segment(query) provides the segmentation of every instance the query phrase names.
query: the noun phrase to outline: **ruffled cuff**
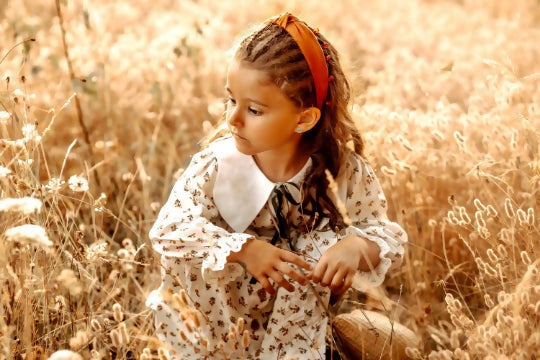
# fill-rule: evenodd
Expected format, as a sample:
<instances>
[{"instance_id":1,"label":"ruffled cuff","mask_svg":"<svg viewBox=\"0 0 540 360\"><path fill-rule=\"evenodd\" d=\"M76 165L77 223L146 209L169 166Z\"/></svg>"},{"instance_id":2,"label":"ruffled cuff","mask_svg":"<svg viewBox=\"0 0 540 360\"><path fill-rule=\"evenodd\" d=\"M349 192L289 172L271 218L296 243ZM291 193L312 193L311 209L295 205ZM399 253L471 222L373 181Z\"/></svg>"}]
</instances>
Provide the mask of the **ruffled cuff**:
<instances>
[{"instance_id":1,"label":"ruffled cuff","mask_svg":"<svg viewBox=\"0 0 540 360\"><path fill-rule=\"evenodd\" d=\"M384 233L378 228L369 229L369 232L350 225L345 232L345 236L355 236L364 238L374 242L379 246L380 250L379 256L380 261L374 269L369 271L358 271L357 276L357 281L352 285L360 291L365 291L370 287L376 287L382 284L388 271L396 261L394 259L397 253L403 254L403 249L401 246L393 249L389 244L388 238L390 237L389 234ZM382 234L376 234L379 230Z\"/></svg>"},{"instance_id":2,"label":"ruffled cuff","mask_svg":"<svg viewBox=\"0 0 540 360\"><path fill-rule=\"evenodd\" d=\"M203 260L201 272L204 280L209 281L227 282L234 281L244 274L244 269L239 263L228 263L227 258L231 252L236 252L240 251L242 247L252 235L243 233L235 233L230 236L221 238L212 248L212 252L207 258Z\"/></svg>"}]
</instances>

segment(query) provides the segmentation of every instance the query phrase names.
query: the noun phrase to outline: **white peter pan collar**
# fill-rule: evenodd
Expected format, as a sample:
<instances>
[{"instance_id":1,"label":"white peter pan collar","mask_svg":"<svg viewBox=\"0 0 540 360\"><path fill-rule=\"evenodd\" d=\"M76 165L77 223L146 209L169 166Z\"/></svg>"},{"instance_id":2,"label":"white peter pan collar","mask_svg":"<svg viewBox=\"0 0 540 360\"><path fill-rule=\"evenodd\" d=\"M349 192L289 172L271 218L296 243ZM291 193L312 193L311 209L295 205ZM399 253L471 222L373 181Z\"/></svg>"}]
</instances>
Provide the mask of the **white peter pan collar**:
<instances>
[{"instance_id":1,"label":"white peter pan collar","mask_svg":"<svg viewBox=\"0 0 540 360\"><path fill-rule=\"evenodd\" d=\"M218 162L218 171L213 191L214 202L222 217L231 227L236 232L244 232L256 217L267 201L272 191L277 184L269 180L258 167L253 158L238 151L232 137L212 142L209 146L216 157ZM288 181L297 184L303 179L307 170L312 163L310 157L302 169Z\"/></svg>"}]
</instances>

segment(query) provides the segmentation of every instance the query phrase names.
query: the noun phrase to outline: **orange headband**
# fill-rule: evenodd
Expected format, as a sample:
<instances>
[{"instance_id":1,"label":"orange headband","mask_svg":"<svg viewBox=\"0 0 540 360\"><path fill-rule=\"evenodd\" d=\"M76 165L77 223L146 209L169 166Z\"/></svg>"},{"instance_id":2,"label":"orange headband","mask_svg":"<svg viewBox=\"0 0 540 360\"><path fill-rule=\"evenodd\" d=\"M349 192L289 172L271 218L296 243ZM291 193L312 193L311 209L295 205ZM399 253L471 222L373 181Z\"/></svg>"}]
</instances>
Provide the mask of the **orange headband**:
<instances>
[{"instance_id":1,"label":"orange headband","mask_svg":"<svg viewBox=\"0 0 540 360\"><path fill-rule=\"evenodd\" d=\"M307 62L314 80L316 94L317 106L321 111L327 95L328 87L328 70L325 57L322 49L314 33L296 17L288 12L271 21L273 23L280 26L290 34L299 47Z\"/></svg>"}]
</instances>

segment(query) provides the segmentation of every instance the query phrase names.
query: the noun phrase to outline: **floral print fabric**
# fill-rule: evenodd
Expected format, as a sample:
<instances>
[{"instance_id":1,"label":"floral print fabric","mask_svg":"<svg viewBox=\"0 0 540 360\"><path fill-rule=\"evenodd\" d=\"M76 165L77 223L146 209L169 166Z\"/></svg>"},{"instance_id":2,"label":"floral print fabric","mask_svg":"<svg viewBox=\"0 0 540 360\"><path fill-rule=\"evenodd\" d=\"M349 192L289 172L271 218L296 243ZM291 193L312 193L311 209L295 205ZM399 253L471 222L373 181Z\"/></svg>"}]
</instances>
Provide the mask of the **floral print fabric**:
<instances>
[{"instance_id":1,"label":"floral print fabric","mask_svg":"<svg viewBox=\"0 0 540 360\"><path fill-rule=\"evenodd\" d=\"M149 234L154 248L161 256L163 284L147 298L147 305L154 310L157 336L169 347L171 359L223 358L225 354L232 359L291 359L312 360L325 358L325 340L327 329L327 316L324 309L328 306L330 290L317 284L300 285L291 280L295 287L294 293L279 287L275 295L270 295L238 264L227 263L226 259L231 251L239 251L249 237L270 241L276 230L273 221L273 210L270 204L275 192L270 192L266 203L245 231L237 232L220 216L220 212L213 199L213 189L220 168L218 158L210 146L194 156L189 166L175 185L166 204L162 208ZM342 189L346 189L344 203L353 224L338 234L331 230L325 218L316 229L307 229L298 206L287 204L288 222L290 226L290 240L296 252L314 266L323 252L343 237L354 235L366 238L377 243L381 249L379 265L372 272L359 272L365 283L377 286L381 284L389 268L400 264L407 236L401 228L386 218L386 201L374 172L359 155L348 152L340 174L336 180ZM185 289L190 307L196 310L198 328L194 330L182 320L182 312L171 295L179 293L181 289ZM243 317L250 341L246 349L228 337L230 327ZM300 195L297 187L281 182L275 186L288 186L288 191L299 200ZM288 241L275 245L289 249ZM242 185L238 183L238 191L242 192Z\"/></svg>"}]
</instances>

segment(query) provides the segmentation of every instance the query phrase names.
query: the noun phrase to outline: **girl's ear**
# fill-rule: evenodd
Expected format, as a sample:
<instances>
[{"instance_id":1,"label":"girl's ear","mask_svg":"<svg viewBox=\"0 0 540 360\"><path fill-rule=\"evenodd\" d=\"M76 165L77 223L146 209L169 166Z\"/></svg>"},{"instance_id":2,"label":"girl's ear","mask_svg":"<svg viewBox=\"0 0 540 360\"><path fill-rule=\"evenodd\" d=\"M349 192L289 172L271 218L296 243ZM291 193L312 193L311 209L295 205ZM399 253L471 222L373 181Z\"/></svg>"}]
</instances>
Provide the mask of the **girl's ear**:
<instances>
[{"instance_id":1,"label":"girl's ear","mask_svg":"<svg viewBox=\"0 0 540 360\"><path fill-rule=\"evenodd\" d=\"M321 110L316 107L310 107L302 110L298 123L298 126L302 128L302 132L305 132L313 128L317 124L320 119L321 115Z\"/></svg>"}]
</instances>

